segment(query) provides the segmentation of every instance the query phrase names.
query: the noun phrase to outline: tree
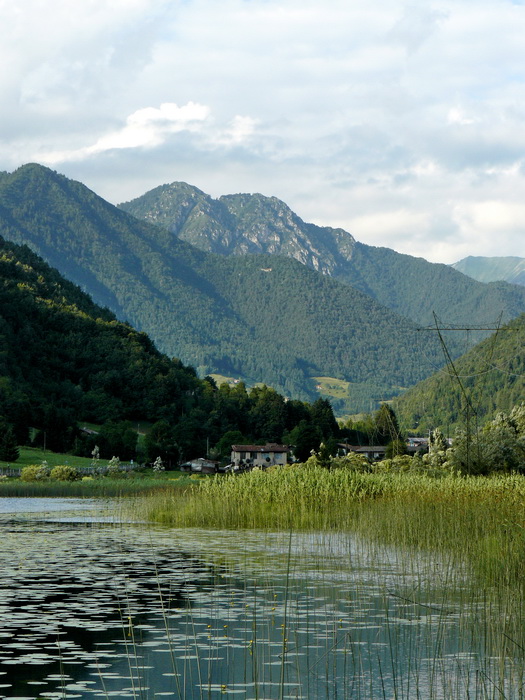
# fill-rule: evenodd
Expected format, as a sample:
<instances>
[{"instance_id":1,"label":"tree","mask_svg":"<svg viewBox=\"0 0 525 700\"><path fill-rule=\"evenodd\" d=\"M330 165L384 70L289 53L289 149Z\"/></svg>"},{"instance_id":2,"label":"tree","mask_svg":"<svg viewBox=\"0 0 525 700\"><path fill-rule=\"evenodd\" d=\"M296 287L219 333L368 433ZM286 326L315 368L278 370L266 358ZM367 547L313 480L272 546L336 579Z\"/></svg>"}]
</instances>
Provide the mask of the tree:
<instances>
[{"instance_id":1,"label":"tree","mask_svg":"<svg viewBox=\"0 0 525 700\"><path fill-rule=\"evenodd\" d=\"M407 453L407 446L404 440L399 439L395 439L388 443L386 447L385 454L385 458L390 459Z\"/></svg>"},{"instance_id":2,"label":"tree","mask_svg":"<svg viewBox=\"0 0 525 700\"><path fill-rule=\"evenodd\" d=\"M174 428L166 420L162 419L153 424L153 425L145 437L144 444L146 452L146 459L150 462L154 460L156 456L160 456L164 463L177 462L179 458L179 448L175 436Z\"/></svg>"},{"instance_id":3,"label":"tree","mask_svg":"<svg viewBox=\"0 0 525 700\"><path fill-rule=\"evenodd\" d=\"M215 449L219 458L224 459L230 459L232 445L247 444L248 441L239 430L233 430L231 431L227 431L215 445Z\"/></svg>"},{"instance_id":4,"label":"tree","mask_svg":"<svg viewBox=\"0 0 525 700\"><path fill-rule=\"evenodd\" d=\"M318 398L312 405L310 410L312 422L319 428L325 441L326 440L339 434L339 427L333 413L332 407L328 399Z\"/></svg>"},{"instance_id":5,"label":"tree","mask_svg":"<svg viewBox=\"0 0 525 700\"><path fill-rule=\"evenodd\" d=\"M311 455L312 451L318 450L323 437L320 428L312 423L303 420L289 433L285 436L287 441L293 446L293 453L296 459L301 462L305 462Z\"/></svg>"},{"instance_id":6,"label":"tree","mask_svg":"<svg viewBox=\"0 0 525 700\"><path fill-rule=\"evenodd\" d=\"M396 415L393 409L388 404L383 403L374 415L374 434L375 442L379 445L387 445L391 442L402 439L401 432Z\"/></svg>"},{"instance_id":7,"label":"tree","mask_svg":"<svg viewBox=\"0 0 525 700\"><path fill-rule=\"evenodd\" d=\"M106 423L101 427L97 439L100 445L100 451L106 455L112 454L113 455L117 454L125 460L133 459L136 455L137 441L138 437L137 432L130 421L117 421Z\"/></svg>"},{"instance_id":8,"label":"tree","mask_svg":"<svg viewBox=\"0 0 525 700\"><path fill-rule=\"evenodd\" d=\"M4 424L0 426L0 460L9 463L17 461L20 455L19 450L14 432L11 426L4 423Z\"/></svg>"},{"instance_id":9,"label":"tree","mask_svg":"<svg viewBox=\"0 0 525 700\"><path fill-rule=\"evenodd\" d=\"M452 448L447 451L447 460L451 468L462 473L485 475L495 471L525 471L525 441L516 428L516 424L507 414L500 413L475 434L467 435L465 431L457 431Z\"/></svg>"},{"instance_id":10,"label":"tree","mask_svg":"<svg viewBox=\"0 0 525 700\"><path fill-rule=\"evenodd\" d=\"M254 434L269 441L277 442L281 440L286 427L286 405L283 397L273 389L266 386L261 387L254 387L251 391L249 396L251 404L250 413Z\"/></svg>"}]
</instances>

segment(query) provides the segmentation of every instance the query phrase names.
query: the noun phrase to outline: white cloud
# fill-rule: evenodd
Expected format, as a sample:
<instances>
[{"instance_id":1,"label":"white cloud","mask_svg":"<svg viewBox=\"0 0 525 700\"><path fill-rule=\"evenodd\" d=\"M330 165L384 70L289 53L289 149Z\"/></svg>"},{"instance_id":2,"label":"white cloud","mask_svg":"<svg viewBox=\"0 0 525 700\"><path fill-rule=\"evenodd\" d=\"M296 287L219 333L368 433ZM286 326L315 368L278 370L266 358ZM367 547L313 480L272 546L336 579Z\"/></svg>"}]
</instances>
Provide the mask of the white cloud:
<instances>
[{"instance_id":1,"label":"white cloud","mask_svg":"<svg viewBox=\"0 0 525 700\"><path fill-rule=\"evenodd\" d=\"M449 124L469 125L475 123L474 119L466 116L463 110L459 107L451 107L448 113L447 120Z\"/></svg>"},{"instance_id":2,"label":"white cloud","mask_svg":"<svg viewBox=\"0 0 525 700\"><path fill-rule=\"evenodd\" d=\"M482 236L486 233L499 232L499 235L510 233L518 233L523 232L525 219L525 203L496 200L487 200L479 202L461 203L455 207L454 216L461 228L470 234ZM493 244L499 245L496 239Z\"/></svg>"},{"instance_id":3,"label":"white cloud","mask_svg":"<svg viewBox=\"0 0 525 700\"><path fill-rule=\"evenodd\" d=\"M110 132L98 138L94 144L73 150L40 153L40 160L47 164L54 164L94 157L105 152L122 149L153 149L165 145L172 135L182 132L201 135L204 148L219 146L239 146L255 133L256 121L249 117L235 116L230 123L223 128L218 127L213 123L208 106L190 102L180 107L174 103L162 103L159 108L149 107L140 109L127 117L125 126L118 130Z\"/></svg>"}]
</instances>

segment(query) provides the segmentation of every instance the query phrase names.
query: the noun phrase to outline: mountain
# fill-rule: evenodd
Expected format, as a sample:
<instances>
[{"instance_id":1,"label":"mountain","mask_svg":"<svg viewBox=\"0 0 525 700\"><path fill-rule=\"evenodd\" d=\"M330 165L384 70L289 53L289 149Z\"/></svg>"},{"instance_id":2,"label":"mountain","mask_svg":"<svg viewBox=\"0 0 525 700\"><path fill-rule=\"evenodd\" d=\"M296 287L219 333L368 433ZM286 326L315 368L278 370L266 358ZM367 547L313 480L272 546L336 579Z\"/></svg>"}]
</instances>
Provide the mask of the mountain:
<instances>
[{"instance_id":1,"label":"mountain","mask_svg":"<svg viewBox=\"0 0 525 700\"><path fill-rule=\"evenodd\" d=\"M31 163L0 179L0 233L5 239L29 246L62 274L93 296L94 300L150 336L160 350L198 368L200 375L216 372L253 382L262 381L294 398L309 399L317 397L317 376L348 382L347 394L338 403L339 410L371 410L378 400L387 399L427 376L440 359L437 340L428 335L418 341L419 353L413 353L417 335L416 325L381 305L365 293L287 257L265 255L225 256L199 250L164 228L140 220L106 202L81 184L38 165Z\"/></svg>"},{"instance_id":2,"label":"mountain","mask_svg":"<svg viewBox=\"0 0 525 700\"><path fill-rule=\"evenodd\" d=\"M492 323L502 312L505 322L525 311L525 289L503 282L484 284L462 274L448 265L430 263L423 259L397 253L390 249L373 247L358 242L347 231L305 223L280 200L258 194L233 194L214 199L200 190L185 183L175 183L158 187L132 201L120 205L121 209L143 220L163 227L178 237L202 250L229 256L261 253L292 257L313 269L360 290L383 305L423 326L434 324L434 313L445 322L463 324L467 321L479 325Z\"/></svg>"},{"instance_id":3,"label":"mountain","mask_svg":"<svg viewBox=\"0 0 525 700\"><path fill-rule=\"evenodd\" d=\"M483 282L489 282L501 280L514 284L525 285L525 258L515 257L511 256L507 257L491 257L469 256L451 265L453 268L474 279Z\"/></svg>"},{"instance_id":4,"label":"mountain","mask_svg":"<svg viewBox=\"0 0 525 700\"><path fill-rule=\"evenodd\" d=\"M472 406L472 420L482 422L487 418L492 418L496 411L508 412L523 401L525 396L525 314L522 314L458 358L451 364L410 389L394 403L397 415L405 426L424 430L439 427L448 432L456 425L464 427L467 396Z\"/></svg>"}]
</instances>

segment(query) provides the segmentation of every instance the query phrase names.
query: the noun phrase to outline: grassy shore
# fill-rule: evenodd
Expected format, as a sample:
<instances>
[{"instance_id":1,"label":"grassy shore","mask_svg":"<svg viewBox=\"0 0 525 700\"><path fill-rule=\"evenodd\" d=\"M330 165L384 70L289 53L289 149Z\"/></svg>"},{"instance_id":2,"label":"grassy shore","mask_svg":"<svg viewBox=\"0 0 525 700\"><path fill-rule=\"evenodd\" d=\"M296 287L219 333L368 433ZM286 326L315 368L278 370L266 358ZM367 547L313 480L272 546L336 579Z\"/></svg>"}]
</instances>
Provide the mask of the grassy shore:
<instances>
[{"instance_id":1,"label":"grassy shore","mask_svg":"<svg viewBox=\"0 0 525 700\"><path fill-rule=\"evenodd\" d=\"M146 473L129 478L125 475L118 478L103 477L78 481L45 481L23 482L19 479L0 480L0 497L40 497L89 498L126 497L168 492L179 490L184 491L191 483L188 476L175 474L158 476Z\"/></svg>"},{"instance_id":2,"label":"grassy shore","mask_svg":"<svg viewBox=\"0 0 525 700\"><path fill-rule=\"evenodd\" d=\"M82 497L87 498L129 496L141 494L149 494L164 490L186 489L193 483L189 475L170 471L155 473L150 469L142 471L122 472L118 477L102 476L88 477L78 481L56 481L52 480L24 482L17 477L0 478L0 497ZM39 465L46 461L49 468L61 465L68 465L77 469L92 467L93 459L66 455L29 447L20 447L20 458L12 465L0 461L0 469L9 468L19 472L25 467L31 465ZM105 466L108 462L100 459L100 466Z\"/></svg>"}]
</instances>

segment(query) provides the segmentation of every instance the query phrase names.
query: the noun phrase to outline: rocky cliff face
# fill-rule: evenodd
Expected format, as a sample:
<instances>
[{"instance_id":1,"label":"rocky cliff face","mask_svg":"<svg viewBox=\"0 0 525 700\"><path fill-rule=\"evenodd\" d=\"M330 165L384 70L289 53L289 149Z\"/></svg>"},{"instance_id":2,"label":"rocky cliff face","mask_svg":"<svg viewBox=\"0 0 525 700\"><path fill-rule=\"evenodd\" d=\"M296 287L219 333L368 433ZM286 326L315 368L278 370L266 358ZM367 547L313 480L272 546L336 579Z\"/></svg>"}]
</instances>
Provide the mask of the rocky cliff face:
<instances>
[{"instance_id":1,"label":"rocky cliff face","mask_svg":"<svg viewBox=\"0 0 525 700\"><path fill-rule=\"evenodd\" d=\"M351 259L356 241L351 234L343 230L307 224L279 199L258 194L233 194L214 199L199 190L184 183L175 183L156 188L137 200L121 205L122 209L138 217L165 227L182 239L205 251L226 255L241 255L256 253L287 255L324 274L334 275L339 267Z\"/></svg>"},{"instance_id":2,"label":"rocky cliff face","mask_svg":"<svg viewBox=\"0 0 525 700\"><path fill-rule=\"evenodd\" d=\"M357 289L399 314L426 326L434 323L434 313L451 323L464 323L473 319L480 325L487 324L502 313L504 322L513 318L525 310L525 288L496 281L489 285L467 277L448 265L430 263L423 259L401 254L387 248L378 248L356 241L350 233L340 228L321 227L304 221L279 199L258 194L231 194L214 199L200 190L185 183L176 182L170 185L163 185L120 207L136 217L159 225L181 239L204 251L237 256L259 253L290 257L308 267ZM508 279L500 276L492 279Z\"/></svg>"}]
</instances>

